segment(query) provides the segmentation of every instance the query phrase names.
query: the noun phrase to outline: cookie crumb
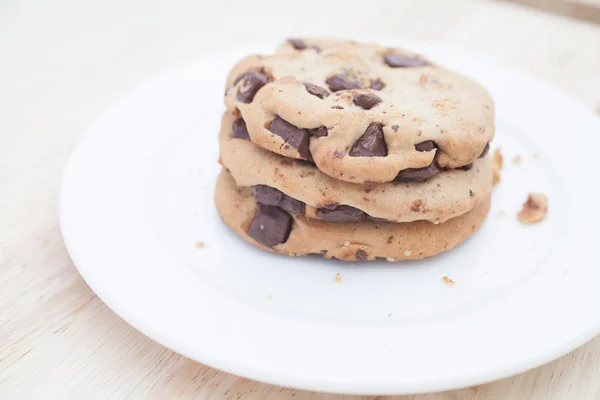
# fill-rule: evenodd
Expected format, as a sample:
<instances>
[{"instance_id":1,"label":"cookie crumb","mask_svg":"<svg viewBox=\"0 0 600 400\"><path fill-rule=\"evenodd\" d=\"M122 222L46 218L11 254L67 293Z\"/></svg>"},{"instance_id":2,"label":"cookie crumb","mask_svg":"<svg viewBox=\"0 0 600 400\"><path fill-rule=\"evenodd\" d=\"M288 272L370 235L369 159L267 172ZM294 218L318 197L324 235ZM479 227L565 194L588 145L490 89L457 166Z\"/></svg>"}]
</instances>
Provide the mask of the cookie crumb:
<instances>
[{"instance_id":1,"label":"cookie crumb","mask_svg":"<svg viewBox=\"0 0 600 400\"><path fill-rule=\"evenodd\" d=\"M451 287L454 286L455 282L450 278L448 276L444 276L443 278L442 276L442 281L447 285Z\"/></svg>"},{"instance_id":2,"label":"cookie crumb","mask_svg":"<svg viewBox=\"0 0 600 400\"><path fill-rule=\"evenodd\" d=\"M497 214L498 217L504 217L506 214L507 213L503 210L500 210Z\"/></svg>"},{"instance_id":3,"label":"cookie crumb","mask_svg":"<svg viewBox=\"0 0 600 400\"><path fill-rule=\"evenodd\" d=\"M470 189L469 188L469 193L470 197L476 196L475 195L475 193Z\"/></svg>"},{"instance_id":4,"label":"cookie crumb","mask_svg":"<svg viewBox=\"0 0 600 400\"><path fill-rule=\"evenodd\" d=\"M270 293L267 297L267 300L273 300L273 297Z\"/></svg>"},{"instance_id":5,"label":"cookie crumb","mask_svg":"<svg viewBox=\"0 0 600 400\"><path fill-rule=\"evenodd\" d=\"M205 247L205 242L201 241L197 241L195 246L197 247L195 248L201 248Z\"/></svg>"},{"instance_id":6,"label":"cookie crumb","mask_svg":"<svg viewBox=\"0 0 600 400\"><path fill-rule=\"evenodd\" d=\"M394 262L395 260L395 259L391 257L387 257L386 260L389 262Z\"/></svg>"},{"instance_id":7,"label":"cookie crumb","mask_svg":"<svg viewBox=\"0 0 600 400\"><path fill-rule=\"evenodd\" d=\"M516 154L512 159L512 163L515 165L519 165L521 161L521 157L520 154Z\"/></svg>"},{"instance_id":8,"label":"cookie crumb","mask_svg":"<svg viewBox=\"0 0 600 400\"><path fill-rule=\"evenodd\" d=\"M350 242L346 240L343 245L345 246L343 247L348 247L350 244Z\"/></svg>"},{"instance_id":9,"label":"cookie crumb","mask_svg":"<svg viewBox=\"0 0 600 400\"><path fill-rule=\"evenodd\" d=\"M342 278L339 272L334 276L334 282L336 283L340 283L342 282Z\"/></svg>"},{"instance_id":10,"label":"cookie crumb","mask_svg":"<svg viewBox=\"0 0 600 400\"><path fill-rule=\"evenodd\" d=\"M500 180L500 171L502 167L503 163L503 157L499 148L496 148L493 155L493 185L496 185Z\"/></svg>"},{"instance_id":11,"label":"cookie crumb","mask_svg":"<svg viewBox=\"0 0 600 400\"><path fill-rule=\"evenodd\" d=\"M392 316L392 313L389 313L387 314L388 318Z\"/></svg>"},{"instance_id":12,"label":"cookie crumb","mask_svg":"<svg viewBox=\"0 0 600 400\"><path fill-rule=\"evenodd\" d=\"M405 256L410 256L412 253L412 251L410 250L405 250L404 253Z\"/></svg>"},{"instance_id":13,"label":"cookie crumb","mask_svg":"<svg viewBox=\"0 0 600 400\"><path fill-rule=\"evenodd\" d=\"M544 218L548 211L547 196L543 194L539 193L529 193L528 197L526 201L523 205L522 209L517 215L520 222L528 224L531 223L536 223L540 221Z\"/></svg>"}]
</instances>

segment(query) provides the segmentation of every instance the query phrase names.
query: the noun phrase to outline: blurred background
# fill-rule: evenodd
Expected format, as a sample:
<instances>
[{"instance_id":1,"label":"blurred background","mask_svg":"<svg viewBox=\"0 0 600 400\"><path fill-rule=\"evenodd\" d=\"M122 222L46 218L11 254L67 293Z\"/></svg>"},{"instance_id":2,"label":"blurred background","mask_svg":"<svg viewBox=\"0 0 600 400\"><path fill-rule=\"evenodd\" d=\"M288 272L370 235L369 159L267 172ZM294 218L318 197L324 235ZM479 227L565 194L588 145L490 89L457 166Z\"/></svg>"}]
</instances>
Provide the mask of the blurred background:
<instances>
[{"instance_id":1,"label":"blurred background","mask_svg":"<svg viewBox=\"0 0 600 400\"><path fill-rule=\"evenodd\" d=\"M149 340L123 322L92 293L73 266L62 243L56 213L59 184L68 156L89 124L118 97L161 71L225 48L259 40L277 40L292 36L337 36L360 40L364 37L392 37L404 41L424 43L471 54L535 76L555 86L600 114L600 0L349 0L339 1L307 0L292 2L272 0L234 1L82 0L0 0L0 398L68 398L64 394L96 395L100 398L143 398L151 390L159 398L191 398L197 395L253 394L254 398L280 398L281 393L295 396L297 392L249 382L192 362ZM552 364L507 380L460 391L443 399L494 398L544 398L551 391L558 398L587 398L582 393L600 395L599 339ZM2 396L2 392L22 395L15 397ZM575 386L579 395L569 394Z\"/></svg>"}]
</instances>

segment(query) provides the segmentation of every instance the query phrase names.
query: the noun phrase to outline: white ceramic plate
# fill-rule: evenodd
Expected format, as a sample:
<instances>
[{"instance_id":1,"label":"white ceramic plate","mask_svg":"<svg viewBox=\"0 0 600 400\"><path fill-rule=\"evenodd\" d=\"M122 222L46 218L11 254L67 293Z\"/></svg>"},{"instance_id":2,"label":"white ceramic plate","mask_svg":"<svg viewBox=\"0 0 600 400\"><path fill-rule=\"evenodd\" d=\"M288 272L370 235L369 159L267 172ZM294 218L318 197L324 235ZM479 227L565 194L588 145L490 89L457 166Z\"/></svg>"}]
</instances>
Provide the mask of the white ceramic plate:
<instances>
[{"instance_id":1,"label":"white ceramic plate","mask_svg":"<svg viewBox=\"0 0 600 400\"><path fill-rule=\"evenodd\" d=\"M211 55L155 78L116 103L88 132L73 155L65 173L60 204L60 222L67 248L82 276L106 304L144 334L186 356L219 369L264 382L319 391L369 394L410 393L451 389L501 378L543 364L581 345L600 331L597 246L599 219L597 210L598 188L595 169L600 143L600 121L584 108L547 85L511 71L470 58L418 46L412 48L485 84L497 103L497 131L493 146L501 148L506 159L501 182L494 191L492 211L481 230L468 242L446 254L423 261L394 264L385 262L350 264L314 257L293 258L266 253L245 243L221 223L213 204L213 190L219 169L217 140L225 75L236 60L249 52L272 51L273 44ZM543 222L525 227L515 217L528 192L543 192L549 196L549 213ZM457 282L452 288L441 281L445 275ZM521 155L520 165L512 164L511 157ZM198 241L206 242L204 248L195 247ZM338 272L342 282L333 281Z\"/></svg>"}]
</instances>

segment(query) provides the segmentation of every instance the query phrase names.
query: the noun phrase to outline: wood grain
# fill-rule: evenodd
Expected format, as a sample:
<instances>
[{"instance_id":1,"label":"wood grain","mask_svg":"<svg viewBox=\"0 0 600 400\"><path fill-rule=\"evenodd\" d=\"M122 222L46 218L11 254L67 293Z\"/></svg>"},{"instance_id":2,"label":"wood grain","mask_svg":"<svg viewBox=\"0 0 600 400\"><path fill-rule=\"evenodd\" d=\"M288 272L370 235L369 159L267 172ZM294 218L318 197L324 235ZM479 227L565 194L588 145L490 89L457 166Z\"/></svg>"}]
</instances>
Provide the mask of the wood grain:
<instances>
[{"instance_id":1,"label":"wood grain","mask_svg":"<svg viewBox=\"0 0 600 400\"><path fill-rule=\"evenodd\" d=\"M62 171L73 147L91 121L120 94L168 67L196 58L213 49L256 39L275 37L333 34L358 38L362 35L391 36L441 45L468 52L543 78L594 109L600 104L600 28L495 1L362 1L330 2L308 0L294 4L263 0L251 2L153 2L112 0L92 3L69 0L43 2L33 0L0 2L0 208L0 399L238 399L357 399L361 397L327 395L270 386L219 372L176 354L140 334L109 310L91 291L78 274L63 245L57 222L57 199ZM506 380L451 392L395 398L409 400L554 399L600 399L600 338L596 338L585 346L548 365Z\"/></svg>"}]
</instances>

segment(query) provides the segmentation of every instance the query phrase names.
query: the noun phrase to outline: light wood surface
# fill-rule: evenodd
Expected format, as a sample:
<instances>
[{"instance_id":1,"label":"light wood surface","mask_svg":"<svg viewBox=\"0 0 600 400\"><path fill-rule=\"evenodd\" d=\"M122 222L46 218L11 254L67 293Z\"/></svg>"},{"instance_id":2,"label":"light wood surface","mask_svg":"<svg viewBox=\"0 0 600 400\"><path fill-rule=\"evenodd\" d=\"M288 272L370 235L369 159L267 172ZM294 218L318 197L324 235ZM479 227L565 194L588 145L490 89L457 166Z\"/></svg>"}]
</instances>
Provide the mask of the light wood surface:
<instances>
[{"instance_id":1,"label":"light wood surface","mask_svg":"<svg viewBox=\"0 0 600 400\"><path fill-rule=\"evenodd\" d=\"M175 64L196 58L212 49L265 37L310 34L336 34L360 39L361 35L389 36L444 45L528 72L552 83L595 110L600 103L600 27L502 3L478 1L307 1L300 2L268 1L171 2L106 0L101 2L10 0L0 3L0 399L201 399L224 398L278 399L341 399L350 397L319 394L265 385L222 373L182 357L148 339L125 323L102 303L79 276L64 247L57 222L57 198L61 175L69 154L91 121L122 93ZM420 400L543 399L600 399L600 337L585 346L548 365L508 379L451 392L397 398Z\"/></svg>"}]
</instances>

